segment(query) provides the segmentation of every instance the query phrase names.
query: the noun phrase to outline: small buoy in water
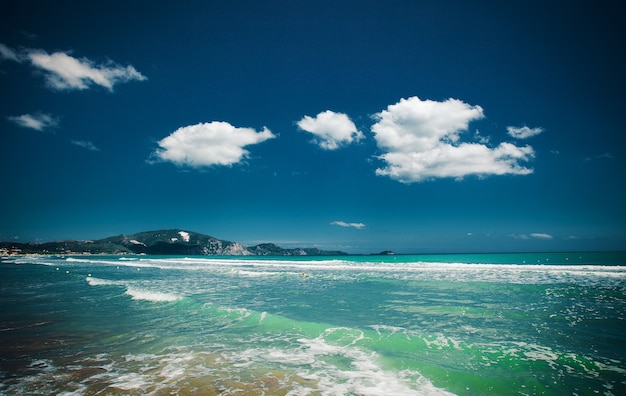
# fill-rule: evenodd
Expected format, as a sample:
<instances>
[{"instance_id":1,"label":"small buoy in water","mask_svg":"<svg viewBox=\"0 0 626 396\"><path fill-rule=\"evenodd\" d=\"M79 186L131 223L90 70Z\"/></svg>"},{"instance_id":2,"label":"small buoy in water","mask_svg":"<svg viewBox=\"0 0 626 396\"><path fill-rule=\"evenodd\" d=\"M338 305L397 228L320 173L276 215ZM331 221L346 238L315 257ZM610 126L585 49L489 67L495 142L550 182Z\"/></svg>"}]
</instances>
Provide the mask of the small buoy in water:
<instances>
[{"instance_id":1,"label":"small buoy in water","mask_svg":"<svg viewBox=\"0 0 626 396\"><path fill-rule=\"evenodd\" d=\"M70 271L68 270L67 269L66 274L69 274Z\"/></svg>"},{"instance_id":2,"label":"small buoy in water","mask_svg":"<svg viewBox=\"0 0 626 396\"><path fill-rule=\"evenodd\" d=\"M91 277L93 275L90 273L89 272L88 277Z\"/></svg>"},{"instance_id":3,"label":"small buoy in water","mask_svg":"<svg viewBox=\"0 0 626 396\"><path fill-rule=\"evenodd\" d=\"M59 271L59 267L56 267L56 271Z\"/></svg>"}]
</instances>

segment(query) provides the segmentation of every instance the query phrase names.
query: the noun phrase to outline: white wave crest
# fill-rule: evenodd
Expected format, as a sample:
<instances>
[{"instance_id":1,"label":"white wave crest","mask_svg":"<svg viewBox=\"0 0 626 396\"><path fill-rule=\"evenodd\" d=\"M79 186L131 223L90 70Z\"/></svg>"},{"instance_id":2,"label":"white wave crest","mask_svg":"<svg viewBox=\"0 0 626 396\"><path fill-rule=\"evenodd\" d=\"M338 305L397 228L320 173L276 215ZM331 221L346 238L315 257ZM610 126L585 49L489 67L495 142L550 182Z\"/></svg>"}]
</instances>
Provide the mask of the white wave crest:
<instances>
[{"instance_id":1,"label":"white wave crest","mask_svg":"<svg viewBox=\"0 0 626 396\"><path fill-rule=\"evenodd\" d=\"M134 300L144 300L156 302L169 302L176 301L182 299L182 297L178 295L170 293L166 293L146 290L134 287L127 287L126 294L130 295Z\"/></svg>"},{"instance_id":2,"label":"white wave crest","mask_svg":"<svg viewBox=\"0 0 626 396\"><path fill-rule=\"evenodd\" d=\"M525 264L487 264L452 262L424 262L420 261L400 262L384 262L310 259L224 258L191 257L185 258L167 258L147 257L134 260L110 259L83 259L67 258L68 262L125 266L137 268L156 268L170 270L213 272L227 273L236 276L252 278L257 277L292 276L304 274L329 280L350 279L361 276L370 277L372 276L404 280L419 280L424 279L459 282L492 282L522 284L549 284L567 282L574 282L582 284L594 284L604 282L620 283L626 278L626 265L604 265L582 264L569 265Z\"/></svg>"},{"instance_id":3,"label":"white wave crest","mask_svg":"<svg viewBox=\"0 0 626 396\"><path fill-rule=\"evenodd\" d=\"M182 299L182 296L172 293L167 293L148 290L134 286L131 286L124 282L114 281L87 276L86 280L90 286L116 285L125 287L125 294L130 295L135 300L143 300L157 302L170 302Z\"/></svg>"},{"instance_id":4,"label":"white wave crest","mask_svg":"<svg viewBox=\"0 0 626 396\"><path fill-rule=\"evenodd\" d=\"M92 276L87 276L85 279L88 283L91 286L112 285L118 285L121 283L117 282L103 279L91 277Z\"/></svg>"}]
</instances>

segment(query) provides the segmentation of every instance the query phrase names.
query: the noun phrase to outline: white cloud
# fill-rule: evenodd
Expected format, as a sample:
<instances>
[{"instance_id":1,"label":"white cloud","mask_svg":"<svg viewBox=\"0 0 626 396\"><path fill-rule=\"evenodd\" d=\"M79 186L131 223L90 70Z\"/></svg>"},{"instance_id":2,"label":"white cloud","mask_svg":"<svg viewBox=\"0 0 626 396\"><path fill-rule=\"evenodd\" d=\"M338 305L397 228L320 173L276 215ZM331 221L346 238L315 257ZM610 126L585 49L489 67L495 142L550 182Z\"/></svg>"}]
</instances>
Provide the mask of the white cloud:
<instances>
[{"instance_id":1,"label":"white cloud","mask_svg":"<svg viewBox=\"0 0 626 396\"><path fill-rule=\"evenodd\" d=\"M132 66L123 67L110 61L105 64L97 64L87 58L77 59L64 52L57 52L50 54L43 50L37 49L29 49L18 52L0 43L0 56L5 59L9 59L21 63L28 61L35 67L43 71L48 84L51 88L59 90L86 89L95 84L112 90L114 85L123 82L134 80L142 81L148 79Z\"/></svg>"},{"instance_id":2,"label":"white cloud","mask_svg":"<svg viewBox=\"0 0 626 396\"><path fill-rule=\"evenodd\" d=\"M519 161L528 161L535 154L530 146L518 147L509 143L502 143L494 148L478 143L460 143L460 134L468 128L469 122L483 118L483 109L479 106L472 106L453 98L440 102L411 97L404 99L373 116L377 121L371 128L379 148L387 152L378 157L386 162L386 167L375 170L378 175L388 176L403 183L417 182L435 178L443 178L447 177L462 178L468 175L478 175L529 174L533 171L520 165Z\"/></svg>"},{"instance_id":3,"label":"white cloud","mask_svg":"<svg viewBox=\"0 0 626 396\"><path fill-rule=\"evenodd\" d=\"M71 143L80 147L82 147L88 150L93 151L100 151L100 149L94 145L91 141L73 140L72 139Z\"/></svg>"},{"instance_id":4,"label":"white cloud","mask_svg":"<svg viewBox=\"0 0 626 396\"><path fill-rule=\"evenodd\" d=\"M123 67L111 62L106 65L98 65L86 58L81 59L77 59L63 52L56 52L52 54L48 54L44 51L38 50L28 52L27 56L33 65L45 71L48 84L53 88L58 90L85 89L94 84L112 90L114 85L118 83L134 80L142 81L148 79L131 66Z\"/></svg>"},{"instance_id":5,"label":"white cloud","mask_svg":"<svg viewBox=\"0 0 626 396\"><path fill-rule=\"evenodd\" d=\"M163 161L169 161L177 165L183 165L193 167L200 167L216 165L231 165L239 162L243 159L248 157L249 152L243 148L248 145L257 144L275 137L270 130L264 127L260 133L251 128L237 128L226 122L212 122L193 125L180 128L165 138L158 142L160 148L155 151L153 155Z\"/></svg>"},{"instance_id":6,"label":"white cloud","mask_svg":"<svg viewBox=\"0 0 626 396\"><path fill-rule=\"evenodd\" d=\"M6 117L11 121L22 127L34 129L39 131L43 131L47 129L55 128L58 124L58 119L51 116L51 115L42 113L38 113L33 115L29 114L26 114L18 116L12 116Z\"/></svg>"},{"instance_id":7,"label":"white cloud","mask_svg":"<svg viewBox=\"0 0 626 396\"><path fill-rule=\"evenodd\" d=\"M508 133L511 137L518 139L525 139L542 133L545 129L538 127L534 128L530 128L526 126L520 127L514 127L510 126L506 128Z\"/></svg>"},{"instance_id":8,"label":"white cloud","mask_svg":"<svg viewBox=\"0 0 626 396\"><path fill-rule=\"evenodd\" d=\"M529 235L533 238L540 239L553 239L553 236L549 234L543 233L532 233Z\"/></svg>"},{"instance_id":9,"label":"white cloud","mask_svg":"<svg viewBox=\"0 0 626 396\"><path fill-rule=\"evenodd\" d=\"M352 228L361 229L366 227L366 225L362 223L350 223L342 221L334 221L329 224L334 225L336 225L341 227Z\"/></svg>"},{"instance_id":10,"label":"white cloud","mask_svg":"<svg viewBox=\"0 0 626 396\"><path fill-rule=\"evenodd\" d=\"M490 143L490 137L488 136L484 136L480 134L479 130L476 130L474 134L474 139L480 143L482 144L486 144Z\"/></svg>"},{"instance_id":11,"label":"white cloud","mask_svg":"<svg viewBox=\"0 0 626 396\"><path fill-rule=\"evenodd\" d=\"M328 150L334 150L343 145L358 141L364 137L363 133L357 129L355 125L346 114L333 112L328 110L318 114L315 118L308 116L304 116L297 124L299 128L316 136L316 142L322 148Z\"/></svg>"}]
</instances>

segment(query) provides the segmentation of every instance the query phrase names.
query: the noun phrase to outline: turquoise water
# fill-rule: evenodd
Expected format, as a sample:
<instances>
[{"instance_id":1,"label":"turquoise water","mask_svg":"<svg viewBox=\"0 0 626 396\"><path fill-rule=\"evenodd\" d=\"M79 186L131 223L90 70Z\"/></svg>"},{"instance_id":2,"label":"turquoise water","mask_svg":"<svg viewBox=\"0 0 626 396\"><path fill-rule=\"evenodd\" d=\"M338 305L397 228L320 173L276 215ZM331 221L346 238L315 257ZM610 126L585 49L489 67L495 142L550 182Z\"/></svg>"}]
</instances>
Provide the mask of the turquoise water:
<instances>
[{"instance_id":1,"label":"turquoise water","mask_svg":"<svg viewBox=\"0 0 626 396\"><path fill-rule=\"evenodd\" d=\"M530 253L522 254L396 256L343 256L318 258L102 256L51 257L38 256L3 259L0 270L0 394L104 395L108 394L295 395L537 395L626 395L626 253Z\"/></svg>"}]
</instances>

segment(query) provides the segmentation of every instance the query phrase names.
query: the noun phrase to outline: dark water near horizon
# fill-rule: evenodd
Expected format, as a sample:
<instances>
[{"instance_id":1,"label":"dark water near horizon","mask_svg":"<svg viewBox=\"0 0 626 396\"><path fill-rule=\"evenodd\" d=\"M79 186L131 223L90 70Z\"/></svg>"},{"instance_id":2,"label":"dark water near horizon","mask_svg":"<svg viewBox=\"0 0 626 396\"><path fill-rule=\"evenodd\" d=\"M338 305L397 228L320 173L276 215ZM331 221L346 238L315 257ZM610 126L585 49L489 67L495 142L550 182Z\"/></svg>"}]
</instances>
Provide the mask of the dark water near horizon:
<instances>
[{"instance_id":1,"label":"dark water near horizon","mask_svg":"<svg viewBox=\"0 0 626 396\"><path fill-rule=\"evenodd\" d=\"M4 258L0 267L0 394L59 395L192 395L559 395L626 395L626 252L606 253L554 253L306 257L239 257L87 256L61 257L32 256Z\"/></svg>"}]
</instances>

